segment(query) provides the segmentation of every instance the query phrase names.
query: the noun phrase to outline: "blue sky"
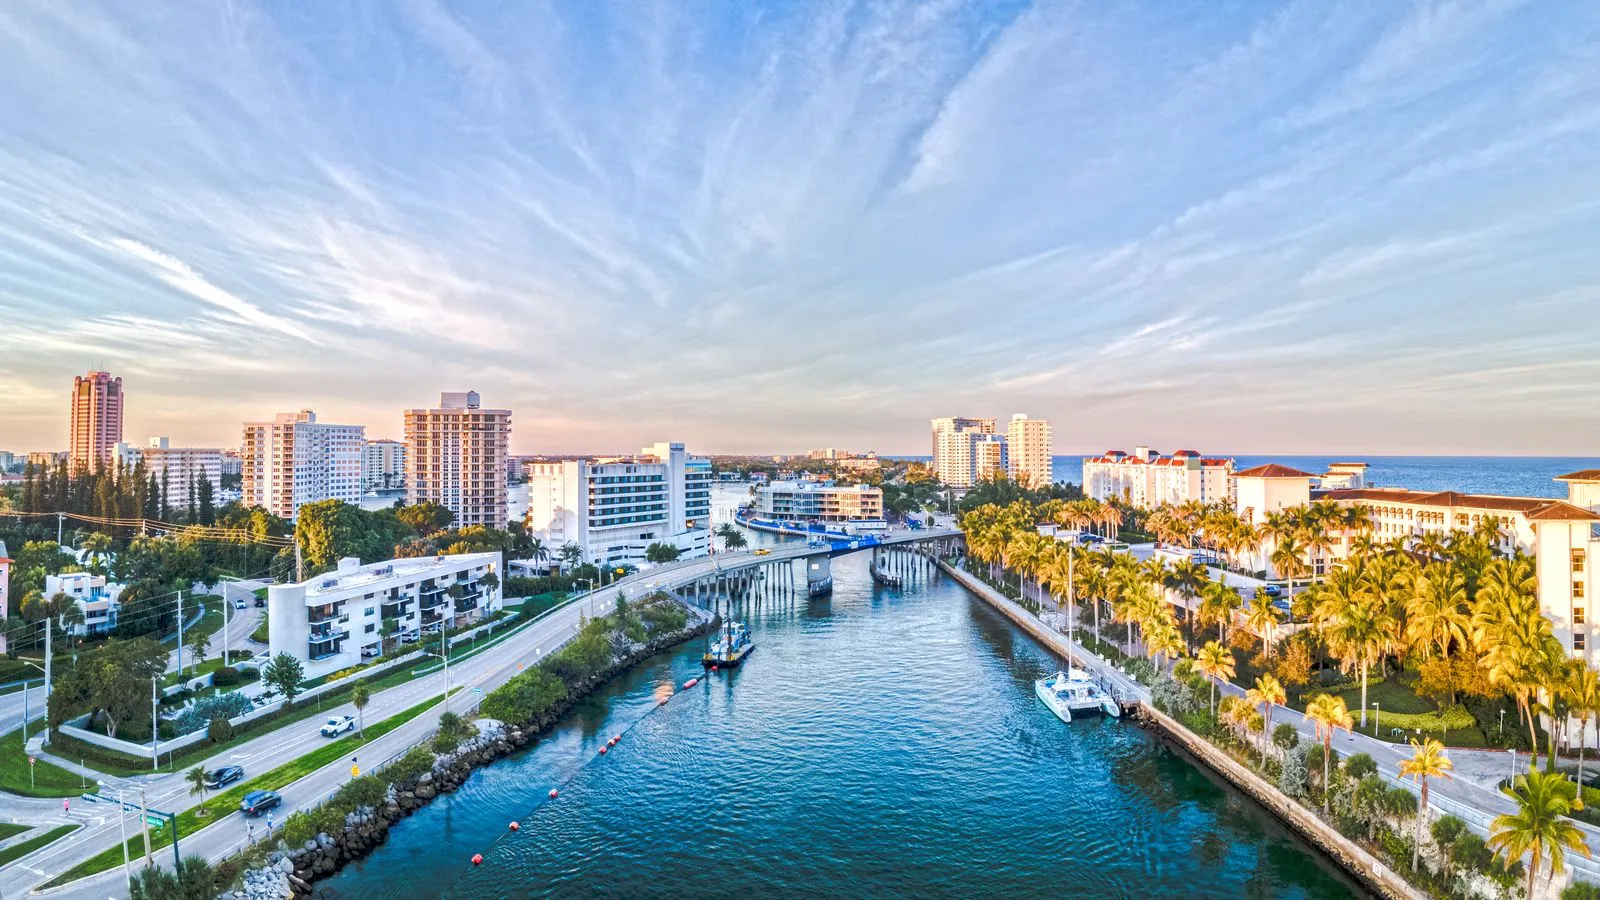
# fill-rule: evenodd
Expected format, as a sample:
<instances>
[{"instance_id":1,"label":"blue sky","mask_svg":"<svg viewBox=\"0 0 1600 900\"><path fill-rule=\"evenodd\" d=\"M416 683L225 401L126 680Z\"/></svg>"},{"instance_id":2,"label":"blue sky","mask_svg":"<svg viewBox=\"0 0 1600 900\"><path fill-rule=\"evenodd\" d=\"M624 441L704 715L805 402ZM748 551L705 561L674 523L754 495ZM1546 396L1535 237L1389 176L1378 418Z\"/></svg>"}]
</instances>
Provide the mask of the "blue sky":
<instances>
[{"instance_id":1,"label":"blue sky","mask_svg":"<svg viewBox=\"0 0 1600 900\"><path fill-rule=\"evenodd\" d=\"M926 453L929 416L1028 413L1053 419L1061 451L1143 443L1237 452L1594 454L1600 433L1600 4L1580 2L779 3L124 2L0 4L0 428L0 449L64 447L71 376L95 365L124 376L130 397L128 440L166 433L183 443L237 444L239 422L303 407L397 437L401 410L465 388L514 411L516 451L624 450L665 438L711 453L837 446Z\"/></svg>"}]
</instances>

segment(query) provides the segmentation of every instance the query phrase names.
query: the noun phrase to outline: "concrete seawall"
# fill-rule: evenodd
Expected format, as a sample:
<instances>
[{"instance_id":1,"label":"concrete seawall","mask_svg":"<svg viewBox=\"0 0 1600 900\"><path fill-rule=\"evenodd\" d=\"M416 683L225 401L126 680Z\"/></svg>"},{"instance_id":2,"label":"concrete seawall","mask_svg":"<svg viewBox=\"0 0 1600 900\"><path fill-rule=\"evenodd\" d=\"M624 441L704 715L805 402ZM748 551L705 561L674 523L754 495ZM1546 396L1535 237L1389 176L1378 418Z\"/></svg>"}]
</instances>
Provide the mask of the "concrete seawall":
<instances>
[{"instance_id":1,"label":"concrete seawall","mask_svg":"<svg viewBox=\"0 0 1600 900\"><path fill-rule=\"evenodd\" d=\"M1370 891L1389 900L1426 900L1427 895L1413 886L1390 867L1246 767L1152 706L1146 689L1133 682L1115 668L1044 625L1038 618L970 573L936 560L939 568L980 597L1036 639L1063 656L1077 661L1080 666L1117 685L1120 699L1137 704L1136 716L1144 725L1154 728L1186 753L1234 785L1340 865Z\"/></svg>"}]
</instances>

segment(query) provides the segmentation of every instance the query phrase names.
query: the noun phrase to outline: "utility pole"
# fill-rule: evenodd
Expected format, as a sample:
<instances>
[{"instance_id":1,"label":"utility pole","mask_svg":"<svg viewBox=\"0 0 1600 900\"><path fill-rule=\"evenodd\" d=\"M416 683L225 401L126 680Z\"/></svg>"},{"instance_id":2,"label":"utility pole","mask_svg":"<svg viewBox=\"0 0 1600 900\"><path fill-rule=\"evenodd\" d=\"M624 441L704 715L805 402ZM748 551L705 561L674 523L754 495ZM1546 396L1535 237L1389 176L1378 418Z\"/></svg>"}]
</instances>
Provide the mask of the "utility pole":
<instances>
[{"instance_id":1,"label":"utility pole","mask_svg":"<svg viewBox=\"0 0 1600 900\"><path fill-rule=\"evenodd\" d=\"M152 737L151 741L152 751L152 771L159 770L159 730L157 684L159 676L153 675L151 679L152 693Z\"/></svg>"},{"instance_id":2,"label":"utility pole","mask_svg":"<svg viewBox=\"0 0 1600 900\"><path fill-rule=\"evenodd\" d=\"M141 785L140 792L141 827L143 831L146 867L152 865L152 858L151 841L149 831L148 813L145 788Z\"/></svg>"},{"instance_id":3,"label":"utility pole","mask_svg":"<svg viewBox=\"0 0 1600 900\"><path fill-rule=\"evenodd\" d=\"M60 548L63 538L63 532L64 514L57 512L58 522L58 531L57 544Z\"/></svg>"},{"instance_id":4,"label":"utility pole","mask_svg":"<svg viewBox=\"0 0 1600 900\"><path fill-rule=\"evenodd\" d=\"M177 592L177 671L181 678L183 671L183 650L184 646L183 635L183 608L182 604L183 592L180 588Z\"/></svg>"},{"instance_id":5,"label":"utility pole","mask_svg":"<svg viewBox=\"0 0 1600 900\"><path fill-rule=\"evenodd\" d=\"M44 696L46 712L48 717L48 706L52 684L52 645L51 638L53 631L53 614L46 616L43 623L45 628L45 656L44 661L45 691ZM48 718L47 719L47 731L48 729Z\"/></svg>"},{"instance_id":6,"label":"utility pole","mask_svg":"<svg viewBox=\"0 0 1600 900\"><path fill-rule=\"evenodd\" d=\"M228 595L229 582L223 582L222 602L224 613L223 644L223 664L226 668L229 664L228 633L231 618L231 611L232 603Z\"/></svg>"},{"instance_id":7,"label":"utility pole","mask_svg":"<svg viewBox=\"0 0 1600 900\"><path fill-rule=\"evenodd\" d=\"M302 582L305 580L303 570L303 559L301 546L298 540L297 531L294 538L296 577L296 582Z\"/></svg>"}]
</instances>

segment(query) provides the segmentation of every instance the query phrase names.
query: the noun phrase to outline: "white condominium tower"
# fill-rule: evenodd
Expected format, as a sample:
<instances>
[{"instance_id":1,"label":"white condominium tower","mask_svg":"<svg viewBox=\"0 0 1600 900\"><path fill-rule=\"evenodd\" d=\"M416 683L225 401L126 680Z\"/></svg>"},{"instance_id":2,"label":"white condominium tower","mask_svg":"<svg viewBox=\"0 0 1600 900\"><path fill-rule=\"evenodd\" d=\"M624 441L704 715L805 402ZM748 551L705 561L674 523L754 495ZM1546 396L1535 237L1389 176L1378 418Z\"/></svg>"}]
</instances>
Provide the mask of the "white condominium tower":
<instances>
[{"instance_id":1,"label":"white condominium tower","mask_svg":"<svg viewBox=\"0 0 1600 900\"><path fill-rule=\"evenodd\" d=\"M579 547L585 561L615 565L644 563L649 545L660 542L677 547L684 557L705 556L709 548L711 466L709 460L688 455L682 442L660 443L644 448L638 456L531 462L527 464L529 492L528 527L554 551L569 543Z\"/></svg>"},{"instance_id":2,"label":"white condominium tower","mask_svg":"<svg viewBox=\"0 0 1600 900\"><path fill-rule=\"evenodd\" d=\"M403 442L385 439L367 441L363 448L362 479L362 490L368 492L402 489L405 485L406 446Z\"/></svg>"},{"instance_id":3,"label":"white condominium tower","mask_svg":"<svg viewBox=\"0 0 1600 900\"><path fill-rule=\"evenodd\" d=\"M1022 412L1013 415L1008 425L1007 436L1008 476L1014 481L1025 486L1041 488L1053 482L1053 462L1052 429L1048 420L1032 419Z\"/></svg>"},{"instance_id":4,"label":"white condominium tower","mask_svg":"<svg viewBox=\"0 0 1600 900\"><path fill-rule=\"evenodd\" d=\"M481 408L478 392L442 392L439 408L405 410L405 480L408 504L430 501L450 509L455 515L455 527L482 525L505 529L508 522L508 495L507 458L511 428L511 410Z\"/></svg>"},{"instance_id":5,"label":"white condominium tower","mask_svg":"<svg viewBox=\"0 0 1600 900\"><path fill-rule=\"evenodd\" d=\"M953 487L970 487L979 480L1006 473L1006 437L996 433L995 420L991 418L944 417L931 420L932 430L933 470L943 484Z\"/></svg>"},{"instance_id":6,"label":"white condominium tower","mask_svg":"<svg viewBox=\"0 0 1600 900\"><path fill-rule=\"evenodd\" d=\"M172 447L168 437L150 437L146 447L139 447L126 443L119 443L114 447L113 456L119 465L135 466L142 461L146 470L158 483L166 486L171 506L181 506L183 493L203 480L209 482L214 491L220 491L223 462L223 452L221 448Z\"/></svg>"},{"instance_id":7,"label":"white condominium tower","mask_svg":"<svg viewBox=\"0 0 1600 900\"><path fill-rule=\"evenodd\" d=\"M301 505L333 498L354 504L359 503L364 426L319 423L311 409L279 414L270 422L244 423L241 468L242 502L247 506L260 506L282 518L295 519Z\"/></svg>"}]
</instances>

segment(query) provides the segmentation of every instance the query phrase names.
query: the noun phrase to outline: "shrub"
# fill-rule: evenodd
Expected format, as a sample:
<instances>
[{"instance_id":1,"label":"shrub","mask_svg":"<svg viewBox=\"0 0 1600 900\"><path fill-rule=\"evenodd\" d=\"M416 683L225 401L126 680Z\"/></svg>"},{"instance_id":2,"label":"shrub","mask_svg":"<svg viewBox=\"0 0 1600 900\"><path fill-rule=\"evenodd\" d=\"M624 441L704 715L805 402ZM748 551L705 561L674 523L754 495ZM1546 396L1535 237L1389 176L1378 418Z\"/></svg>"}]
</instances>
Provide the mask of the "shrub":
<instances>
[{"instance_id":1,"label":"shrub","mask_svg":"<svg viewBox=\"0 0 1600 900\"><path fill-rule=\"evenodd\" d=\"M238 669L228 666L218 668L212 674L212 684L217 687L228 687L236 685L242 681L242 677Z\"/></svg>"},{"instance_id":2,"label":"shrub","mask_svg":"<svg viewBox=\"0 0 1600 900\"><path fill-rule=\"evenodd\" d=\"M518 674L485 697L480 708L483 715L515 726L535 722L567 697L567 685L560 678L541 668L535 667Z\"/></svg>"},{"instance_id":3,"label":"shrub","mask_svg":"<svg viewBox=\"0 0 1600 900\"><path fill-rule=\"evenodd\" d=\"M1559 900L1600 900L1600 887L1587 882L1575 881L1561 892Z\"/></svg>"},{"instance_id":4,"label":"shrub","mask_svg":"<svg viewBox=\"0 0 1600 900\"><path fill-rule=\"evenodd\" d=\"M1357 780L1363 780L1368 776L1377 774L1377 766L1375 762L1367 753L1356 753L1349 757L1344 764L1344 771L1347 777Z\"/></svg>"},{"instance_id":5,"label":"shrub","mask_svg":"<svg viewBox=\"0 0 1600 900\"><path fill-rule=\"evenodd\" d=\"M1383 798L1382 807L1383 811L1395 816L1403 818L1408 818L1415 815L1419 804L1418 797L1405 787L1396 786L1388 789Z\"/></svg>"},{"instance_id":6,"label":"shrub","mask_svg":"<svg viewBox=\"0 0 1600 900\"><path fill-rule=\"evenodd\" d=\"M382 770L381 777L391 785L407 785L431 770L435 760L434 754L424 747L416 747Z\"/></svg>"},{"instance_id":7,"label":"shrub","mask_svg":"<svg viewBox=\"0 0 1600 900\"><path fill-rule=\"evenodd\" d=\"M235 729L227 717L220 715L214 715L209 722L207 728L209 741L214 744L222 744L233 740L235 736Z\"/></svg>"},{"instance_id":8,"label":"shrub","mask_svg":"<svg viewBox=\"0 0 1600 900\"><path fill-rule=\"evenodd\" d=\"M1435 842L1442 847L1447 847L1457 839L1466 829L1466 825L1463 820L1453 815L1446 814L1437 819L1431 827L1431 834Z\"/></svg>"},{"instance_id":9,"label":"shrub","mask_svg":"<svg viewBox=\"0 0 1600 900\"><path fill-rule=\"evenodd\" d=\"M204 727L214 718L218 716L230 719L244 714L253 708L252 700L237 692L223 692L200 698L173 722L178 734L188 734L199 730Z\"/></svg>"},{"instance_id":10,"label":"shrub","mask_svg":"<svg viewBox=\"0 0 1600 900\"><path fill-rule=\"evenodd\" d=\"M1297 730L1291 723L1280 723L1273 729L1272 742L1281 749L1286 751L1294 749L1299 743L1299 735Z\"/></svg>"},{"instance_id":11,"label":"shrub","mask_svg":"<svg viewBox=\"0 0 1600 900\"><path fill-rule=\"evenodd\" d=\"M1310 794L1310 782L1307 763L1307 750L1297 748L1286 748L1278 781L1278 787L1286 795L1292 798L1303 799Z\"/></svg>"},{"instance_id":12,"label":"shrub","mask_svg":"<svg viewBox=\"0 0 1600 900\"><path fill-rule=\"evenodd\" d=\"M1172 715L1183 715L1194 711L1193 700L1189 690L1169 676L1164 674L1157 677L1151 688L1152 703L1160 710Z\"/></svg>"},{"instance_id":13,"label":"shrub","mask_svg":"<svg viewBox=\"0 0 1600 900\"><path fill-rule=\"evenodd\" d=\"M377 777L368 775L355 778L343 785L334 796L332 804L343 806L346 812L362 807L375 807L384 802L388 786Z\"/></svg>"}]
</instances>

